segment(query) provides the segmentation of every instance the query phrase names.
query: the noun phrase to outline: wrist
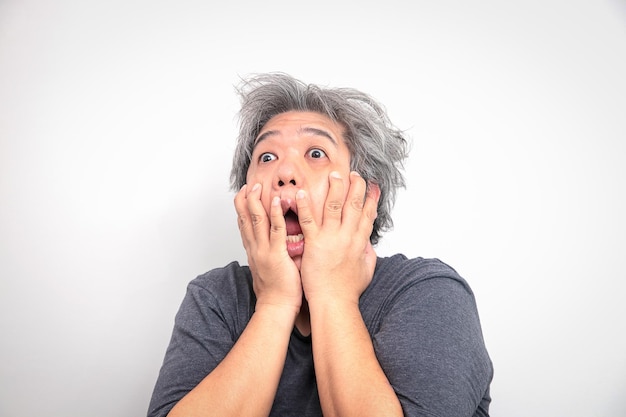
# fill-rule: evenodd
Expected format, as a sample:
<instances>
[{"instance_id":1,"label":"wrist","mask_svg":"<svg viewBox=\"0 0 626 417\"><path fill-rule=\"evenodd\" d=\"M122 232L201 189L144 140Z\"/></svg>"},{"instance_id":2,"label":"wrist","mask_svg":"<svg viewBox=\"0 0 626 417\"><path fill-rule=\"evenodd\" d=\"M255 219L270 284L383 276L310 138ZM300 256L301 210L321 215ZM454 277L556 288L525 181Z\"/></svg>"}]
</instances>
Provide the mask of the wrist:
<instances>
[{"instance_id":1,"label":"wrist","mask_svg":"<svg viewBox=\"0 0 626 417\"><path fill-rule=\"evenodd\" d=\"M300 307L285 303L272 303L261 301L257 301L255 308L254 315L270 320L279 328L291 331L294 325L300 309Z\"/></svg>"},{"instance_id":2,"label":"wrist","mask_svg":"<svg viewBox=\"0 0 626 417\"><path fill-rule=\"evenodd\" d=\"M321 287L317 288L305 288L304 291L306 299L309 304L332 307L339 306L345 306L354 305L358 306L361 294L361 292L357 291L353 288L343 288Z\"/></svg>"},{"instance_id":3,"label":"wrist","mask_svg":"<svg viewBox=\"0 0 626 417\"><path fill-rule=\"evenodd\" d=\"M359 310L359 296L351 296L344 294L339 295L326 293L319 293L306 298L311 314L320 313L328 314L332 315L351 310Z\"/></svg>"}]
</instances>

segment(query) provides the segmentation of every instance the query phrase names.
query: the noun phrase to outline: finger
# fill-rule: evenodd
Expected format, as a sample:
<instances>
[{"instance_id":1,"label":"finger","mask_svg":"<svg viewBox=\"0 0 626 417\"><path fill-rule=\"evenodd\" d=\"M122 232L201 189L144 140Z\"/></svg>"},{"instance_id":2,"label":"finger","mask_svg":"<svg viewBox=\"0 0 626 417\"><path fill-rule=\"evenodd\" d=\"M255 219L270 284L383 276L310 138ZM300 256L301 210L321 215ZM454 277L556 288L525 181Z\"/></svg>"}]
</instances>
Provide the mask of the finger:
<instances>
[{"instance_id":1,"label":"finger","mask_svg":"<svg viewBox=\"0 0 626 417\"><path fill-rule=\"evenodd\" d=\"M368 216L372 222L377 218L378 214L378 205L381 195L381 191L379 185L375 183L369 183L365 200L363 211L367 213Z\"/></svg>"},{"instance_id":2,"label":"finger","mask_svg":"<svg viewBox=\"0 0 626 417\"><path fill-rule=\"evenodd\" d=\"M350 186L343 211L342 220L342 225L355 228L359 226L363 211L365 201L367 185L365 181L358 173L354 171L350 173Z\"/></svg>"},{"instance_id":3,"label":"finger","mask_svg":"<svg viewBox=\"0 0 626 417\"><path fill-rule=\"evenodd\" d=\"M336 171L332 171L329 176L329 190L326 198L323 216L323 226L337 227L341 225L342 210L344 203L344 184L340 174Z\"/></svg>"},{"instance_id":4,"label":"finger","mask_svg":"<svg viewBox=\"0 0 626 417\"><path fill-rule=\"evenodd\" d=\"M246 190L247 186L245 184L235 196L234 201L235 208L237 213L237 220L238 226L244 247L247 249L249 243L252 236L250 217L247 207L246 198Z\"/></svg>"},{"instance_id":5,"label":"finger","mask_svg":"<svg viewBox=\"0 0 626 417\"><path fill-rule=\"evenodd\" d=\"M301 189L296 194L296 204L298 212L298 220L304 236L306 241L307 237L314 237L317 233L318 227L315 221L311 210L310 201L308 195L305 191Z\"/></svg>"},{"instance_id":6,"label":"finger","mask_svg":"<svg viewBox=\"0 0 626 417\"><path fill-rule=\"evenodd\" d=\"M286 248L286 242L287 236L285 219L282 210L280 197L275 196L271 202L270 213L270 245L279 248Z\"/></svg>"},{"instance_id":7,"label":"finger","mask_svg":"<svg viewBox=\"0 0 626 417\"><path fill-rule=\"evenodd\" d=\"M267 242L269 235L269 221L268 216L261 202L261 195L262 187L260 183L256 183L248 194L246 200L254 237L258 244L259 243Z\"/></svg>"},{"instance_id":8,"label":"finger","mask_svg":"<svg viewBox=\"0 0 626 417\"><path fill-rule=\"evenodd\" d=\"M381 192L379 186L374 183L370 183L365 199L365 202L363 206L360 227L363 231L369 238L373 229L373 226L378 214L377 213L378 204L380 197Z\"/></svg>"}]
</instances>

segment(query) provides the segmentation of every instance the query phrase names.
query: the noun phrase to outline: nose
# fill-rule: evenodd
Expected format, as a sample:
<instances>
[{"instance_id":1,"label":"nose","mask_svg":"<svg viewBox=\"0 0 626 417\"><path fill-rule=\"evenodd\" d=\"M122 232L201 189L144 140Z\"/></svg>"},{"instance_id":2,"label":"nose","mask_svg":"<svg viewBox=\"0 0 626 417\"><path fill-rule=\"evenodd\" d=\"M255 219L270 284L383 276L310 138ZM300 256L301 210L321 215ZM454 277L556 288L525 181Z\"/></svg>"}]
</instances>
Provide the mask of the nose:
<instances>
[{"instance_id":1,"label":"nose","mask_svg":"<svg viewBox=\"0 0 626 417\"><path fill-rule=\"evenodd\" d=\"M295 161L294 161L289 157L285 157L279 164L277 168L274 184L279 187L283 187L289 185L296 186L300 184L300 178L299 170Z\"/></svg>"}]
</instances>

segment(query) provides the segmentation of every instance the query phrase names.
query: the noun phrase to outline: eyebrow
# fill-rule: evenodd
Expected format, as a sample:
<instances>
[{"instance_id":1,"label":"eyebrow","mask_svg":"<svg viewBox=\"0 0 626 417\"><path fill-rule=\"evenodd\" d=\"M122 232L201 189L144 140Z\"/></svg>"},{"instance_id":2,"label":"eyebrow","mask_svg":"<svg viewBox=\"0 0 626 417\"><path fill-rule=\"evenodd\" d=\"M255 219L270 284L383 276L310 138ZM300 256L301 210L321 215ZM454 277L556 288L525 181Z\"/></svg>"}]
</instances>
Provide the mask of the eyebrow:
<instances>
[{"instance_id":1,"label":"eyebrow","mask_svg":"<svg viewBox=\"0 0 626 417\"><path fill-rule=\"evenodd\" d=\"M297 134L304 134L302 133L318 136L324 137L328 139L332 142L335 147L338 147L338 143L332 136L332 135L324 130L312 127L304 127L297 130ZM281 132L273 130L270 130L265 132L258 136L254 142L254 147L260 142L265 139L271 136L277 135Z\"/></svg>"}]
</instances>

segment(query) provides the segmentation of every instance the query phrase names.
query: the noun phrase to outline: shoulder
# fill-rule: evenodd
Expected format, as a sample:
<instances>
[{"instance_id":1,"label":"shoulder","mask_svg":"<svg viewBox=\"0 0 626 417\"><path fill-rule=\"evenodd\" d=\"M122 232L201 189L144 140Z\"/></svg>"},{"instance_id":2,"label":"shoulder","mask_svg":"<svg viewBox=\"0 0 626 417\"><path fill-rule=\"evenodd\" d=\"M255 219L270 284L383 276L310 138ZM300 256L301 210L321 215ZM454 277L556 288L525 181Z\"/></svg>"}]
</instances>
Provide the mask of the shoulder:
<instances>
[{"instance_id":1,"label":"shoulder","mask_svg":"<svg viewBox=\"0 0 626 417\"><path fill-rule=\"evenodd\" d=\"M474 295L469 285L454 268L436 258L416 258L410 259L400 253L390 257L378 258L375 274L370 285L364 293L361 299L361 308L363 316L371 332L375 332L379 327L384 319L395 312L403 312L402 315L415 316L418 311L422 310L419 315L423 317L424 311L429 315L436 314L449 314L445 309L466 310L475 310L475 302Z\"/></svg>"},{"instance_id":2,"label":"shoulder","mask_svg":"<svg viewBox=\"0 0 626 417\"><path fill-rule=\"evenodd\" d=\"M181 318L190 314L195 316L199 315L205 317L216 314L224 320L230 321L230 317L242 323L249 319L256 300L252 286L252 279L248 266L240 266L238 262L232 262L225 266L213 269L195 278L188 283L186 294L178 314Z\"/></svg>"},{"instance_id":3,"label":"shoulder","mask_svg":"<svg viewBox=\"0 0 626 417\"><path fill-rule=\"evenodd\" d=\"M252 290L252 279L248 266L241 266L238 262L234 261L225 266L213 269L200 275L188 283L188 289L195 289L218 295L231 295L235 296L240 295L248 290Z\"/></svg>"},{"instance_id":4,"label":"shoulder","mask_svg":"<svg viewBox=\"0 0 626 417\"><path fill-rule=\"evenodd\" d=\"M371 293L364 305L363 316L372 337L377 357L395 390L404 394L401 401L407 415L421 415L427 409L434 416L473 415L479 406L488 400L488 389L493 373L493 368L482 335L482 331L473 293L467 283L452 267L437 259L408 259L402 255L396 255L389 258L379 258L375 277L368 289Z\"/></svg>"},{"instance_id":5,"label":"shoulder","mask_svg":"<svg viewBox=\"0 0 626 417\"><path fill-rule=\"evenodd\" d=\"M380 287L389 290L402 288L406 288L411 286L424 284L428 281L436 278L453 281L462 287L471 294L471 289L467 283L454 268L436 258L423 258L419 257L410 259L402 254L397 254L390 257L378 258L374 277L372 281L372 288Z\"/></svg>"}]
</instances>

